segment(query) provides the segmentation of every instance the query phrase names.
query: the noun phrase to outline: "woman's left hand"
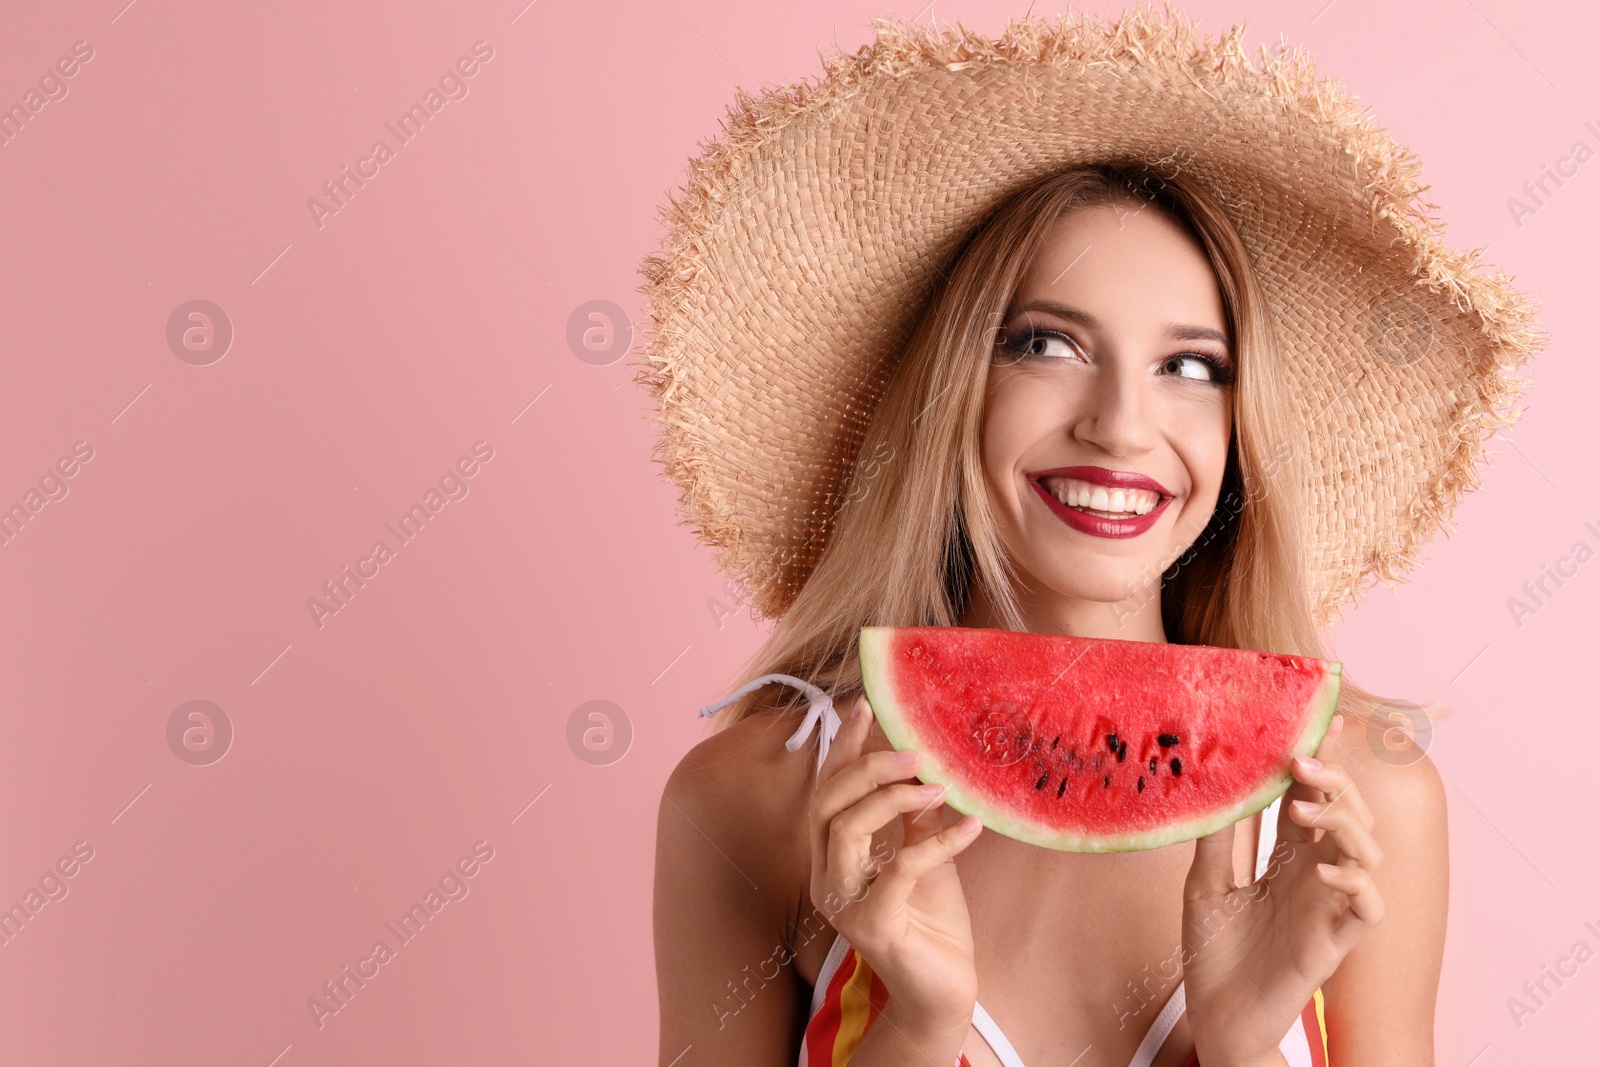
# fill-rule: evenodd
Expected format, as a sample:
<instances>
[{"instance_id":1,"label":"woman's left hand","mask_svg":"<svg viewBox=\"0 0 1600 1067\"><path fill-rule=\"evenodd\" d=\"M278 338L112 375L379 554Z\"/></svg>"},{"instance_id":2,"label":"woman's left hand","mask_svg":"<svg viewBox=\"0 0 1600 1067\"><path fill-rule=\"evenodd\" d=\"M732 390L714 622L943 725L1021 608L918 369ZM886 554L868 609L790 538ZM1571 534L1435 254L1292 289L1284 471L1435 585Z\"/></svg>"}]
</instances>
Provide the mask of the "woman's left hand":
<instances>
[{"instance_id":1,"label":"woman's left hand","mask_svg":"<svg viewBox=\"0 0 1600 1067\"><path fill-rule=\"evenodd\" d=\"M1188 1014L1198 1057L1208 1067L1282 1063L1276 1050L1295 1018L1350 951L1384 917L1384 906L1372 876L1383 856L1372 834L1373 815L1344 767L1329 760L1345 719L1336 715L1313 760L1296 757L1291 763L1292 783L1280 807L1276 848L1263 878L1243 888L1234 886L1234 825L1200 838L1184 889L1183 962Z\"/></svg>"}]
</instances>

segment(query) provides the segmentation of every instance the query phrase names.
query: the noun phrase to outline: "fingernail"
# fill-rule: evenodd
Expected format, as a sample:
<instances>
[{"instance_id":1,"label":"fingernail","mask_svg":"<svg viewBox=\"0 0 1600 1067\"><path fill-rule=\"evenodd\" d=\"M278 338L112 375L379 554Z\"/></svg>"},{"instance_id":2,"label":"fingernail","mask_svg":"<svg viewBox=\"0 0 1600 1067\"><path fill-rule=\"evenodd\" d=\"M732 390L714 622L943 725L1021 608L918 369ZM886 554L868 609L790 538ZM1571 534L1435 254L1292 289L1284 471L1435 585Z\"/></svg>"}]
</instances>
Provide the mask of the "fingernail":
<instances>
[{"instance_id":1,"label":"fingernail","mask_svg":"<svg viewBox=\"0 0 1600 1067\"><path fill-rule=\"evenodd\" d=\"M917 762L920 757L918 752L911 750L906 751L899 751L894 754L892 758L894 762L905 764L911 764Z\"/></svg>"},{"instance_id":2,"label":"fingernail","mask_svg":"<svg viewBox=\"0 0 1600 1067\"><path fill-rule=\"evenodd\" d=\"M1298 758L1306 769L1313 771L1322 769L1323 765L1321 761L1309 756L1299 756Z\"/></svg>"},{"instance_id":3,"label":"fingernail","mask_svg":"<svg viewBox=\"0 0 1600 1067\"><path fill-rule=\"evenodd\" d=\"M979 829L981 822L976 816L968 815L957 825L957 832L964 836L970 835L974 833Z\"/></svg>"},{"instance_id":4,"label":"fingernail","mask_svg":"<svg viewBox=\"0 0 1600 1067\"><path fill-rule=\"evenodd\" d=\"M1311 815L1315 813L1319 810L1319 805L1313 802L1301 800L1296 800L1292 802L1292 806L1295 810L1304 815Z\"/></svg>"},{"instance_id":5,"label":"fingernail","mask_svg":"<svg viewBox=\"0 0 1600 1067\"><path fill-rule=\"evenodd\" d=\"M926 784L919 787L919 791L922 795L931 799L940 796L944 793L944 786L939 784Z\"/></svg>"}]
</instances>

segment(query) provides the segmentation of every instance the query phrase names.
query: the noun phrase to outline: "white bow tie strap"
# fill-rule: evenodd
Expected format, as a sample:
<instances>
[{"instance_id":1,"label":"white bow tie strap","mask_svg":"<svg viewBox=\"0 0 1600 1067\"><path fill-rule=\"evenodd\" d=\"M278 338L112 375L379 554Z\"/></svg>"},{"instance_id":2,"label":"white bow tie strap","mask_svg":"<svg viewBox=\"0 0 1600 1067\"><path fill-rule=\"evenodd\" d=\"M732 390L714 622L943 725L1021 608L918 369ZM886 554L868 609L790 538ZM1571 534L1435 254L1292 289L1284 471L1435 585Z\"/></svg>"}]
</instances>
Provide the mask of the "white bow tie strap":
<instances>
[{"instance_id":1,"label":"white bow tie strap","mask_svg":"<svg viewBox=\"0 0 1600 1067\"><path fill-rule=\"evenodd\" d=\"M809 700L809 710L802 724L786 742L786 748L793 753L803 746L820 721L822 725L818 759L819 770L825 759L841 721L828 694L810 682L785 674L768 674L759 677L719 701L701 708L697 717L714 716L719 710L746 695L772 682L780 682L802 690Z\"/></svg>"}]
</instances>

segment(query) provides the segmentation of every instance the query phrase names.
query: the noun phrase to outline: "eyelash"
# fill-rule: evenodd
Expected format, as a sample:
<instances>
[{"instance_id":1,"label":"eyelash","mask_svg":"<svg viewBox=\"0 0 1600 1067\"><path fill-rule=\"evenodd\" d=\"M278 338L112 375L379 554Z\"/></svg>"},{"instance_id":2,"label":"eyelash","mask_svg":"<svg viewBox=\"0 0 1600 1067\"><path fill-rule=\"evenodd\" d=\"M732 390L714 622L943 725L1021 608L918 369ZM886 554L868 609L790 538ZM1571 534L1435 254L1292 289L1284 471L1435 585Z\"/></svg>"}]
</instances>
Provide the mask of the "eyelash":
<instances>
[{"instance_id":1,"label":"eyelash","mask_svg":"<svg viewBox=\"0 0 1600 1067\"><path fill-rule=\"evenodd\" d=\"M1034 341L1040 338L1055 338L1063 341L1081 352L1081 348L1073 338L1057 331L1030 329L1026 332L1006 339L1001 346L1018 362L1041 361L1054 358L1031 353L1027 350ZM1234 380L1232 367L1210 355L1198 352L1175 353L1170 359L1185 357L1193 358L1205 364L1211 372L1211 379L1205 383L1220 386L1231 384Z\"/></svg>"}]
</instances>

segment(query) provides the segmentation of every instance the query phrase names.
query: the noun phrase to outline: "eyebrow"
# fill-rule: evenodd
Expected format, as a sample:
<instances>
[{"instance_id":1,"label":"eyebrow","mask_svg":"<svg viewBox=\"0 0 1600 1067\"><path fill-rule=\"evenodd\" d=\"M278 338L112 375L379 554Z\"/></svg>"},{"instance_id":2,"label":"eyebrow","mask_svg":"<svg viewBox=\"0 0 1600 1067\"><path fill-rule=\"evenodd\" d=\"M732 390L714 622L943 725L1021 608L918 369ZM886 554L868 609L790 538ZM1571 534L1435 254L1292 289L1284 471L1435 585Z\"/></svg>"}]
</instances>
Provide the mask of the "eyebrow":
<instances>
[{"instance_id":1,"label":"eyebrow","mask_svg":"<svg viewBox=\"0 0 1600 1067\"><path fill-rule=\"evenodd\" d=\"M1071 321L1077 322L1089 329L1100 329L1102 325L1099 319L1087 311L1049 299L1035 299L1018 307L1016 311L1042 310ZM1229 341L1226 334L1213 328L1177 323L1169 323L1165 332L1166 337L1178 340L1211 340L1228 347Z\"/></svg>"}]
</instances>

